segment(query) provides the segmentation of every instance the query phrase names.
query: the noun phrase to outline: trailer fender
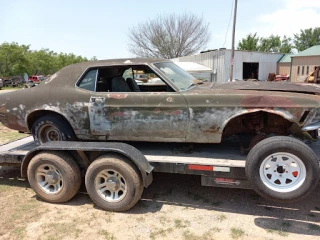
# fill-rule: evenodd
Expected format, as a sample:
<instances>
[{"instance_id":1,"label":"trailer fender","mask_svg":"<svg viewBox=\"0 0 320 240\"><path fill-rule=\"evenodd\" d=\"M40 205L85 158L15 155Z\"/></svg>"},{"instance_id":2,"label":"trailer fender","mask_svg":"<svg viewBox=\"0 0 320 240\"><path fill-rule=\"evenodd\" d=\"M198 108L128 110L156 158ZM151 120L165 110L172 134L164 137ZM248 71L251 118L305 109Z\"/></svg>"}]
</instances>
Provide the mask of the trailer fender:
<instances>
[{"instance_id":1,"label":"trailer fender","mask_svg":"<svg viewBox=\"0 0 320 240\"><path fill-rule=\"evenodd\" d=\"M143 180L144 187L148 187L152 181L152 172L153 168L143 154L139 150L134 147L130 145L125 143L111 142L85 142L59 141L54 142L48 142L35 148L29 152L27 154L22 161L21 168L21 176L26 179L27 175L27 169L30 162L33 157L39 153L45 151L69 151L92 152L115 153L122 155L126 157L130 160L136 165L140 172ZM90 163L88 161L88 166Z\"/></svg>"}]
</instances>

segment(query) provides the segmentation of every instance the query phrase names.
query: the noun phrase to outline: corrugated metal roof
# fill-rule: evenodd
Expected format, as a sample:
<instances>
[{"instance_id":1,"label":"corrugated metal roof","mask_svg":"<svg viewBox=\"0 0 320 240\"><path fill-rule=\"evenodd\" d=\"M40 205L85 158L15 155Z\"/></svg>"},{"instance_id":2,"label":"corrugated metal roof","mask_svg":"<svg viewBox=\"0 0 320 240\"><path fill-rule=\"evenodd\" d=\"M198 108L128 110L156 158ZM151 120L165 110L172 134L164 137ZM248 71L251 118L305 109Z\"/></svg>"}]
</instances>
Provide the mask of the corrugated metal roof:
<instances>
[{"instance_id":1,"label":"corrugated metal roof","mask_svg":"<svg viewBox=\"0 0 320 240\"><path fill-rule=\"evenodd\" d=\"M291 61L291 57L295 55L293 54L286 54L277 62L282 63L290 63Z\"/></svg>"},{"instance_id":2,"label":"corrugated metal roof","mask_svg":"<svg viewBox=\"0 0 320 240\"><path fill-rule=\"evenodd\" d=\"M303 51L298 54L297 54L292 57L308 56L319 56L320 54L320 45L316 45Z\"/></svg>"}]
</instances>

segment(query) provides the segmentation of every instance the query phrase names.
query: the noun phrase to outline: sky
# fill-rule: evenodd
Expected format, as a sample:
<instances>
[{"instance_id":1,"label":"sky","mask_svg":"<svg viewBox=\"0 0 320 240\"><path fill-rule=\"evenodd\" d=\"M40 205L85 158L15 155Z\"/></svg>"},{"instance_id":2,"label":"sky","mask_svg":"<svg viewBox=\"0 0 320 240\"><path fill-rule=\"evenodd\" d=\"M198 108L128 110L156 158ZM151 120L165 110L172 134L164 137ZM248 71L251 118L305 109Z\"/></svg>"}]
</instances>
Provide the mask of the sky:
<instances>
[{"instance_id":1,"label":"sky","mask_svg":"<svg viewBox=\"0 0 320 240\"><path fill-rule=\"evenodd\" d=\"M0 32L0 44L4 42L14 42L29 45L32 50L39 50L43 48L48 48L56 52L71 53L89 58L95 56L99 59L123 58L134 57L128 50L128 29L153 18L160 14L176 13L176 14L188 12L196 15L203 16L205 22L209 23L209 27L211 34L211 40L203 50L210 49L217 49L222 47L231 48L232 25L231 14L234 0L164 0L158 1L142 0L128 1L120 0L116 1L106 0L79 0L75 1L59 0L52 1L46 0L0 0L1 11ZM301 29L320 27L320 0L238 0L236 32L236 43L250 33L256 33L261 37L266 37L272 34L285 35L292 37L294 33L299 33Z\"/></svg>"}]
</instances>

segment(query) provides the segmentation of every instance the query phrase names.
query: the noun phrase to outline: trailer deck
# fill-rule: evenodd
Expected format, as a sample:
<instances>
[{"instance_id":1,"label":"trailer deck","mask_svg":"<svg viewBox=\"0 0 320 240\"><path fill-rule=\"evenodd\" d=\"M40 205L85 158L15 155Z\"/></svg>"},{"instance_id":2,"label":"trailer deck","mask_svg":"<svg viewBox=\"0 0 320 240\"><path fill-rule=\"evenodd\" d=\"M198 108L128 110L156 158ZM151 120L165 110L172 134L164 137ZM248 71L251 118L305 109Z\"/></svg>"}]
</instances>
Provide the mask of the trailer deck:
<instances>
[{"instance_id":1,"label":"trailer deck","mask_svg":"<svg viewBox=\"0 0 320 240\"><path fill-rule=\"evenodd\" d=\"M132 142L129 144L140 150L145 156L149 162L153 162L166 163L170 162L180 164L189 164L214 165L238 167L245 167L245 156L240 154L239 149L239 145L231 142L223 144L199 144L195 145L191 144L183 144L175 143L177 144L160 143ZM0 146L0 164L20 164L26 154L37 146L34 142L32 136L24 138Z\"/></svg>"},{"instance_id":2,"label":"trailer deck","mask_svg":"<svg viewBox=\"0 0 320 240\"><path fill-rule=\"evenodd\" d=\"M220 144L194 144L170 143L129 142L129 144L138 149L146 158L154 168L155 172L177 173L186 174L192 174L201 175L201 181L202 185L207 186L246 188L251 188L245 174L245 168L246 156L240 153L239 142L229 140ZM15 164L19 166L27 153L36 147L32 136L17 140L4 145L0 146L0 165L10 165ZM320 160L320 142L309 143L309 145Z\"/></svg>"}]
</instances>

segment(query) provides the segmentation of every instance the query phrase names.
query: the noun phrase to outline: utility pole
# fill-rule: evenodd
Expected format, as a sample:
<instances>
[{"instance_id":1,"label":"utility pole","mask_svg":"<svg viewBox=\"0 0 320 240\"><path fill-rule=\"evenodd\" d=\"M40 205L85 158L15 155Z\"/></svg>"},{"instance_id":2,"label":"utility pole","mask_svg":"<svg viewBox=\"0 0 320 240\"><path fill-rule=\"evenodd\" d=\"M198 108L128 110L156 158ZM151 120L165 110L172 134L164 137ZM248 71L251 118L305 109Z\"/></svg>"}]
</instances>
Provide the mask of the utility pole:
<instances>
[{"instance_id":1,"label":"utility pole","mask_svg":"<svg viewBox=\"0 0 320 240\"><path fill-rule=\"evenodd\" d=\"M231 59L230 74L230 80L231 82L233 78L233 74L234 58L234 51L235 33L236 23L237 7L237 0L235 0L234 14L233 25L232 43L232 45Z\"/></svg>"}]
</instances>

